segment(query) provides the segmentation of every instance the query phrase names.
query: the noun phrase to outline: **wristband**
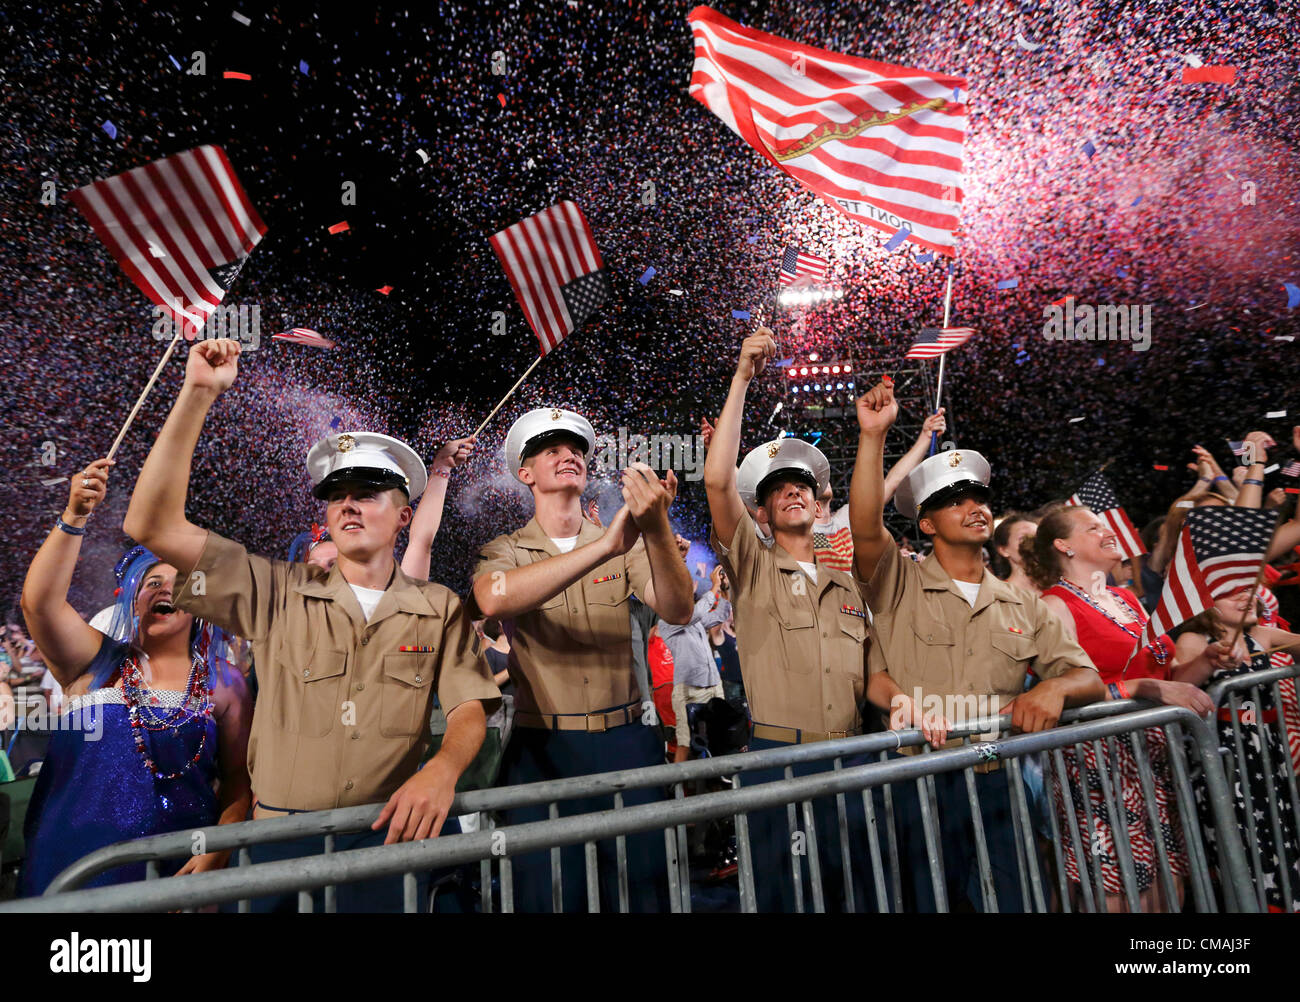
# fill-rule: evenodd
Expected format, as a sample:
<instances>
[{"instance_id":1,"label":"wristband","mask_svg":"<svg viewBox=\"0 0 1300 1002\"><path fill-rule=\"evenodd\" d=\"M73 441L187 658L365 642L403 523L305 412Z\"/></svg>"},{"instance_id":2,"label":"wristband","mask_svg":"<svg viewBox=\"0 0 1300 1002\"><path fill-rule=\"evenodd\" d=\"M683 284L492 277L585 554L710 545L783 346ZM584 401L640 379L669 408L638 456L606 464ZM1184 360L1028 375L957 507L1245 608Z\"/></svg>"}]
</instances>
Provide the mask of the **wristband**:
<instances>
[{"instance_id":1,"label":"wristband","mask_svg":"<svg viewBox=\"0 0 1300 1002\"><path fill-rule=\"evenodd\" d=\"M436 468L432 470L430 475L439 476L445 479L450 479L450 471L445 469Z\"/></svg>"},{"instance_id":2,"label":"wristband","mask_svg":"<svg viewBox=\"0 0 1300 1002\"><path fill-rule=\"evenodd\" d=\"M1226 482L1230 479L1225 475L1220 475L1215 477L1212 482L1217 482L1221 480Z\"/></svg>"},{"instance_id":3,"label":"wristband","mask_svg":"<svg viewBox=\"0 0 1300 1002\"><path fill-rule=\"evenodd\" d=\"M1108 688L1113 698L1117 700L1130 698L1131 697L1121 681L1109 684Z\"/></svg>"},{"instance_id":4,"label":"wristband","mask_svg":"<svg viewBox=\"0 0 1300 1002\"><path fill-rule=\"evenodd\" d=\"M83 536L86 532L85 527L76 527L64 522L60 516L56 522L56 527L66 533L75 536Z\"/></svg>"},{"instance_id":5,"label":"wristband","mask_svg":"<svg viewBox=\"0 0 1300 1002\"><path fill-rule=\"evenodd\" d=\"M1261 487L1265 486L1262 480L1254 478L1247 478L1243 480L1243 485L1252 485Z\"/></svg>"}]
</instances>

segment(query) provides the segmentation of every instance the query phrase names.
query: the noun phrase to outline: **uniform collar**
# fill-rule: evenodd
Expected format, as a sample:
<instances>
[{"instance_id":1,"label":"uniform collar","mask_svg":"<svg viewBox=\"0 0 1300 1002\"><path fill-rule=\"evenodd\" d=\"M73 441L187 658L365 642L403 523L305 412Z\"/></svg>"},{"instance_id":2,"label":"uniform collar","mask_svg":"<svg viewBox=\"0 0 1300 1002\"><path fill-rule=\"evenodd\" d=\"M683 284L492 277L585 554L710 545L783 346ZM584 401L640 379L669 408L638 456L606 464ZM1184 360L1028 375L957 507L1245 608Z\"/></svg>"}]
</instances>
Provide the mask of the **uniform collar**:
<instances>
[{"instance_id":1,"label":"uniform collar","mask_svg":"<svg viewBox=\"0 0 1300 1002\"><path fill-rule=\"evenodd\" d=\"M356 597L337 564L324 576L314 575L292 586L295 593L337 602L361 625L371 625L397 612L433 616L439 616L417 581L405 574L394 559L393 578L383 593L373 615L367 624Z\"/></svg>"},{"instance_id":2,"label":"uniform collar","mask_svg":"<svg viewBox=\"0 0 1300 1002\"><path fill-rule=\"evenodd\" d=\"M516 544L524 549L539 550L552 555L559 555L560 552L534 516L526 525L515 534ZM603 534L603 530L583 516L575 547L582 546L598 538Z\"/></svg>"},{"instance_id":3,"label":"uniform collar","mask_svg":"<svg viewBox=\"0 0 1300 1002\"><path fill-rule=\"evenodd\" d=\"M980 590L972 610L972 614L990 605L996 600L1021 605L1023 601L1016 589L1008 585L985 568L980 583ZM927 591L947 591L959 597L965 602L966 598L936 557L932 554L920 564L921 576L923 589Z\"/></svg>"}]
</instances>

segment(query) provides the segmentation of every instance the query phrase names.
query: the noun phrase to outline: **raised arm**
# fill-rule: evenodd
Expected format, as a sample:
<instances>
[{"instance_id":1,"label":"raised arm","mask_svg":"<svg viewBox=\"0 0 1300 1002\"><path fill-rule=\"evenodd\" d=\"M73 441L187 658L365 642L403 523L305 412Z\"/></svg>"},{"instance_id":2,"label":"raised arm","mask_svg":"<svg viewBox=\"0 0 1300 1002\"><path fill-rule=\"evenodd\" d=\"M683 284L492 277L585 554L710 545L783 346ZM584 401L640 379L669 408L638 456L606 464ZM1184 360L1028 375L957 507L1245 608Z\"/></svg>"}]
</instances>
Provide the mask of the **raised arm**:
<instances>
[{"instance_id":1,"label":"raised arm","mask_svg":"<svg viewBox=\"0 0 1300 1002\"><path fill-rule=\"evenodd\" d=\"M675 474L670 468L664 481L650 467L642 463L633 463L623 474L622 493L628 509L644 540L652 577L642 598L662 618L670 623L685 624L690 622L694 601L693 581L678 549L668 516L668 510L676 494L677 482Z\"/></svg>"},{"instance_id":2,"label":"raised arm","mask_svg":"<svg viewBox=\"0 0 1300 1002\"><path fill-rule=\"evenodd\" d=\"M51 672L61 686L69 686L90 666L105 636L87 624L66 599L81 546L82 536L68 533L55 526L37 552L28 570L21 595L21 606L27 625ZM63 522L74 528L84 527L92 511L105 496L108 472L114 461L103 457L71 478L69 501L61 517Z\"/></svg>"},{"instance_id":3,"label":"raised arm","mask_svg":"<svg viewBox=\"0 0 1300 1002\"><path fill-rule=\"evenodd\" d=\"M141 470L122 526L125 533L177 568L179 576L188 576L200 558L208 531L188 521L185 510L193 454L207 414L215 400L236 379L240 342L228 338L195 342L190 346L183 386Z\"/></svg>"},{"instance_id":4,"label":"raised arm","mask_svg":"<svg viewBox=\"0 0 1300 1002\"><path fill-rule=\"evenodd\" d=\"M943 435L946 431L945 409L941 407L936 413L927 417L924 422L922 430L916 441L906 454L895 463L885 478L884 485L884 502L888 503L893 497L898 487L909 473L919 465L926 457L933 434Z\"/></svg>"},{"instance_id":5,"label":"raised arm","mask_svg":"<svg viewBox=\"0 0 1300 1002\"><path fill-rule=\"evenodd\" d=\"M762 326L742 343L739 359L722 412L712 433L706 457L704 479L709 510L715 533L724 546L730 545L745 509L736 485L736 470L744 405L749 383L764 371L768 360L776 356L776 346L770 329Z\"/></svg>"},{"instance_id":6,"label":"raised arm","mask_svg":"<svg viewBox=\"0 0 1300 1002\"><path fill-rule=\"evenodd\" d=\"M612 558L628 551L641 534L626 504L612 519L603 536L569 552L551 556L544 560L522 566L493 568L489 566L475 575L472 591L473 603L480 617L507 620L536 608L565 589L591 570Z\"/></svg>"},{"instance_id":7,"label":"raised arm","mask_svg":"<svg viewBox=\"0 0 1300 1002\"><path fill-rule=\"evenodd\" d=\"M870 581L881 557L894 542L884 526L883 515L885 500L883 470L884 440L898 413L898 405L894 398L892 379L886 378L857 400L856 407L859 429L858 449L850 487L849 510L856 571L861 580Z\"/></svg>"},{"instance_id":8,"label":"raised arm","mask_svg":"<svg viewBox=\"0 0 1300 1002\"><path fill-rule=\"evenodd\" d=\"M401 562L402 571L410 577L420 580L429 580L432 546L441 523L451 470L466 463L477 441L476 435L467 438L450 441L440 448L430 466L428 484L416 510L410 526L408 545Z\"/></svg>"},{"instance_id":9,"label":"raised arm","mask_svg":"<svg viewBox=\"0 0 1300 1002\"><path fill-rule=\"evenodd\" d=\"M1245 441L1247 452L1245 457L1249 464L1245 477L1235 501L1235 506L1239 507L1260 508L1263 497L1263 482L1268 456L1268 448L1276 446L1276 442L1266 433L1261 431L1254 431L1247 435Z\"/></svg>"}]
</instances>

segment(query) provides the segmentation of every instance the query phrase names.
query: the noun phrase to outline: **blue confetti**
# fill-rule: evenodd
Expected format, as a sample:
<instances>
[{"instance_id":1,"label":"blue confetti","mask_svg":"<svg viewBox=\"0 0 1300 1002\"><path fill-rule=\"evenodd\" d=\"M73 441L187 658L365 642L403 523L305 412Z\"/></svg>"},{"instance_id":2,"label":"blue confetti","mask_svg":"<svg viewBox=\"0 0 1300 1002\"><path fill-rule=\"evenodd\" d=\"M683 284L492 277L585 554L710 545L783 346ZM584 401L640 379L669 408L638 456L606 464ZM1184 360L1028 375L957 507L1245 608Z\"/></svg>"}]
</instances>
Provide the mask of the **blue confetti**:
<instances>
[{"instance_id":1,"label":"blue confetti","mask_svg":"<svg viewBox=\"0 0 1300 1002\"><path fill-rule=\"evenodd\" d=\"M896 232L884 246L884 249L888 252L892 252L904 243L911 234L911 230L906 227L902 227Z\"/></svg>"},{"instance_id":2,"label":"blue confetti","mask_svg":"<svg viewBox=\"0 0 1300 1002\"><path fill-rule=\"evenodd\" d=\"M747 239L747 243L752 244L750 245L756 244L758 240L758 236L748 236Z\"/></svg>"},{"instance_id":3,"label":"blue confetti","mask_svg":"<svg viewBox=\"0 0 1300 1002\"><path fill-rule=\"evenodd\" d=\"M788 367L794 363L795 359L793 358L782 359L772 364L776 368L783 368Z\"/></svg>"},{"instance_id":4,"label":"blue confetti","mask_svg":"<svg viewBox=\"0 0 1300 1002\"><path fill-rule=\"evenodd\" d=\"M1144 197L1143 195L1140 195L1135 198L1130 207L1134 207L1143 201Z\"/></svg>"},{"instance_id":5,"label":"blue confetti","mask_svg":"<svg viewBox=\"0 0 1300 1002\"><path fill-rule=\"evenodd\" d=\"M1103 367L1106 365L1106 361L1104 357L1099 357L1096 361L1097 367Z\"/></svg>"},{"instance_id":6,"label":"blue confetti","mask_svg":"<svg viewBox=\"0 0 1300 1002\"><path fill-rule=\"evenodd\" d=\"M919 263L928 263L934 260L934 254L930 252L926 252L917 255L915 260Z\"/></svg>"},{"instance_id":7,"label":"blue confetti","mask_svg":"<svg viewBox=\"0 0 1300 1002\"><path fill-rule=\"evenodd\" d=\"M751 315L750 312L741 310L732 310L731 314L734 319L747 320L751 319Z\"/></svg>"},{"instance_id":8,"label":"blue confetti","mask_svg":"<svg viewBox=\"0 0 1300 1002\"><path fill-rule=\"evenodd\" d=\"M181 64L175 59L175 57L169 54L168 57L173 64L177 70L182 70Z\"/></svg>"},{"instance_id":9,"label":"blue confetti","mask_svg":"<svg viewBox=\"0 0 1300 1002\"><path fill-rule=\"evenodd\" d=\"M640 276L639 281L642 285L647 285L649 281L653 278L656 273L656 269L652 266L647 268L645 272Z\"/></svg>"},{"instance_id":10,"label":"blue confetti","mask_svg":"<svg viewBox=\"0 0 1300 1002\"><path fill-rule=\"evenodd\" d=\"M299 70L302 74L307 75L309 74L309 68L308 63L304 60L300 60L298 67Z\"/></svg>"},{"instance_id":11,"label":"blue confetti","mask_svg":"<svg viewBox=\"0 0 1300 1002\"><path fill-rule=\"evenodd\" d=\"M341 423L341 418L338 416L336 416L331 420L330 425L331 429L337 430Z\"/></svg>"},{"instance_id":12,"label":"blue confetti","mask_svg":"<svg viewBox=\"0 0 1300 1002\"><path fill-rule=\"evenodd\" d=\"M1288 300L1287 304L1288 308L1294 308L1300 305L1300 287L1292 283L1284 283L1288 296Z\"/></svg>"},{"instance_id":13,"label":"blue confetti","mask_svg":"<svg viewBox=\"0 0 1300 1002\"><path fill-rule=\"evenodd\" d=\"M401 102L404 96L400 93L395 93L395 98L397 103Z\"/></svg>"},{"instance_id":14,"label":"blue confetti","mask_svg":"<svg viewBox=\"0 0 1300 1002\"><path fill-rule=\"evenodd\" d=\"M953 91L953 98L954 102L961 102L961 89L956 87Z\"/></svg>"},{"instance_id":15,"label":"blue confetti","mask_svg":"<svg viewBox=\"0 0 1300 1002\"><path fill-rule=\"evenodd\" d=\"M1019 278L1011 278L1013 279L1000 280L997 284L997 289L1001 290L1018 288L1019 282Z\"/></svg>"},{"instance_id":16,"label":"blue confetti","mask_svg":"<svg viewBox=\"0 0 1300 1002\"><path fill-rule=\"evenodd\" d=\"M117 131L115 125L109 120L105 120L102 126L103 130L113 139L117 139Z\"/></svg>"},{"instance_id":17,"label":"blue confetti","mask_svg":"<svg viewBox=\"0 0 1300 1002\"><path fill-rule=\"evenodd\" d=\"M1083 150L1090 159L1095 155L1096 149L1095 145L1093 144L1091 140L1086 140L1082 147Z\"/></svg>"},{"instance_id":18,"label":"blue confetti","mask_svg":"<svg viewBox=\"0 0 1300 1002\"><path fill-rule=\"evenodd\" d=\"M1122 267L1118 267L1116 271L1117 275L1122 278L1127 277L1128 273L1126 269Z\"/></svg>"}]
</instances>

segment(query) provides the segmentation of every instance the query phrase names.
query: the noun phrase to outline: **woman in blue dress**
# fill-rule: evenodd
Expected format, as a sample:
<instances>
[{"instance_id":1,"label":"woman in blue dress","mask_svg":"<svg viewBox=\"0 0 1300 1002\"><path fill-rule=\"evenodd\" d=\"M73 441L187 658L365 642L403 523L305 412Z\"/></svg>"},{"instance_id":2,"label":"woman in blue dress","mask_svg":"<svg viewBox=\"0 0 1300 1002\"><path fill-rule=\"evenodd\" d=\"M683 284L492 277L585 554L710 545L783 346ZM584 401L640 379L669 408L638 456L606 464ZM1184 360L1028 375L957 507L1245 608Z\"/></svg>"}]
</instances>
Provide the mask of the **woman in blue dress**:
<instances>
[{"instance_id":1,"label":"woman in blue dress","mask_svg":"<svg viewBox=\"0 0 1300 1002\"><path fill-rule=\"evenodd\" d=\"M59 872L87 853L122 840L245 820L250 804L246 752L252 705L241 674L228 663L224 634L171 604L176 571L141 546L128 551L115 567L118 584L111 636L90 627L66 600L88 515L104 497L111 460L100 459L72 479L69 504L33 560L24 583L22 607L30 632L65 693L64 714L51 720L51 742L39 774L25 826L26 859L19 885L21 896L40 895ZM229 852L202 853L197 845L194 856L162 865L161 873L190 873L225 867ZM145 878L142 862L100 874L85 886L98 886Z\"/></svg>"}]
</instances>

